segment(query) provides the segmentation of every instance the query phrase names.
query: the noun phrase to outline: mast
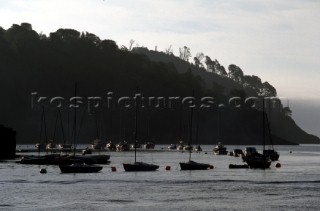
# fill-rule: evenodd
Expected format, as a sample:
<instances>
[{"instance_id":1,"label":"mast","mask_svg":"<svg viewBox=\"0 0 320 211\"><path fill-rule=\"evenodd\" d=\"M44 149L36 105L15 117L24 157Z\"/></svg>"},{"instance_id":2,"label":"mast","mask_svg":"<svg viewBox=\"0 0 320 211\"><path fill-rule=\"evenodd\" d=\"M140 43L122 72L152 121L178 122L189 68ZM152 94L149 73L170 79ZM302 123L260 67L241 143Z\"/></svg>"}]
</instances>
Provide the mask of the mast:
<instances>
[{"instance_id":1,"label":"mast","mask_svg":"<svg viewBox=\"0 0 320 211\"><path fill-rule=\"evenodd\" d=\"M218 142L222 141L221 140L221 125L220 127L221 119L221 115L219 107L218 108Z\"/></svg>"},{"instance_id":2,"label":"mast","mask_svg":"<svg viewBox=\"0 0 320 211\"><path fill-rule=\"evenodd\" d=\"M136 95L136 103L135 118L135 146L134 144L135 148L135 164L136 162L136 152L138 137L138 100ZM138 94L139 90L139 89L138 85L136 89L136 94Z\"/></svg>"},{"instance_id":3,"label":"mast","mask_svg":"<svg viewBox=\"0 0 320 211\"><path fill-rule=\"evenodd\" d=\"M263 121L262 124L263 129L262 132L263 148L263 152L265 149L265 111L264 113L265 106L265 102L263 97L262 99L262 118L263 116L262 121Z\"/></svg>"},{"instance_id":4,"label":"mast","mask_svg":"<svg viewBox=\"0 0 320 211\"><path fill-rule=\"evenodd\" d=\"M191 107L190 122L190 131L189 144L188 142L189 148L189 161L191 161L191 150L192 138L192 134L193 124L192 126L193 120L193 107ZM194 97L194 90L193 88L192 96Z\"/></svg>"},{"instance_id":5,"label":"mast","mask_svg":"<svg viewBox=\"0 0 320 211\"><path fill-rule=\"evenodd\" d=\"M196 145L200 144L198 142L198 135L199 131L198 133L199 129L199 110L197 110L197 118L196 131Z\"/></svg>"},{"instance_id":6,"label":"mast","mask_svg":"<svg viewBox=\"0 0 320 211\"><path fill-rule=\"evenodd\" d=\"M76 114L77 100L76 95L77 97L77 83L75 83L75 98L74 113L74 157L75 159L76 147Z\"/></svg>"}]
</instances>

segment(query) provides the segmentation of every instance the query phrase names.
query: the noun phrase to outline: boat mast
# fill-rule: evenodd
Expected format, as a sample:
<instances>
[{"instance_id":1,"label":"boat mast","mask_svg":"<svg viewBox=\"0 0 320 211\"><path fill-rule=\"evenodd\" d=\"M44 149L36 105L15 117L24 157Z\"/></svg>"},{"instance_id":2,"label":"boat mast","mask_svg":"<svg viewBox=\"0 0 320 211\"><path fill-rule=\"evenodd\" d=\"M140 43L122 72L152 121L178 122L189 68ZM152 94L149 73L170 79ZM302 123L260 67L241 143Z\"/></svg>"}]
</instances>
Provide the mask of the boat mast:
<instances>
[{"instance_id":1,"label":"boat mast","mask_svg":"<svg viewBox=\"0 0 320 211\"><path fill-rule=\"evenodd\" d=\"M138 101L137 96L136 94L136 101L135 105L136 103L135 118L135 146L134 144L135 148L135 164L136 162L136 152L138 137ZM138 94L139 90L139 89L138 85L136 89L136 93L137 95Z\"/></svg>"},{"instance_id":2,"label":"boat mast","mask_svg":"<svg viewBox=\"0 0 320 211\"><path fill-rule=\"evenodd\" d=\"M193 107L191 107L190 122L190 131L189 144L188 142L189 148L189 161L191 161L191 152L192 148L191 150L192 138L192 134L193 124L192 126L193 120L192 122L193 118ZM193 91L192 95L194 98L194 88Z\"/></svg>"},{"instance_id":3,"label":"boat mast","mask_svg":"<svg viewBox=\"0 0 320 211\"><path fill-rule=\"evenodd\" d=\"M199 129L199 110L197 110L197 117L196 130L196 145L199 145L198 140L198 135L199 131L198 133Z\"/></svg>"},{"instance_id":4,"label":"boat mast","mask_svg":"<svg viewBox=\"0 0 320 211\"><path fill-rule=\"evenodd\" d=\"M76 95L77 97L77 83L75 83L75 98L74 113L74 158L75 160L76 148L76 114L77 100Z\"/></svg>"},{"instance_id":5,"label":"boat mast","mask_svg":"<svg viewBox=\"0 0 320 211\"><path fill-rule=\"evenodd\" d=\"M264 113L265 103L264 98L262 98L262 118L263 116L262 121L263 121L262 124L263 129L262 131L263 145L263 152L265 149L265 111Z\"/></svg>"}]
</instances>

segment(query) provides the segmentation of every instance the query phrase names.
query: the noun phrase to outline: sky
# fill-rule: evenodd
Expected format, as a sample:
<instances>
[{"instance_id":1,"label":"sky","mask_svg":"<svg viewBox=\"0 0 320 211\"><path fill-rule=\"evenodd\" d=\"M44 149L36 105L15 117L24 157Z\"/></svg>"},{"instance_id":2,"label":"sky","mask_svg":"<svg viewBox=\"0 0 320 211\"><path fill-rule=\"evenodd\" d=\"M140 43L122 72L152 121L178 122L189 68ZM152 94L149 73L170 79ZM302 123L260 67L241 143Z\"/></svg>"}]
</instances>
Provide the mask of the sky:
<instances>
[{"instance_id":1,"label":"sky","mask_svg":"<svg viewBox=\"0 0 320 211\"><path fill-rule=\"evenodd\" d=\"M189 46L193 57L197 52L201 52L217 60L227 68L231 64L235 64L241 68L246 75L258 75L263 81L267 81L277 89L278 96L290 99L290 105L293 111L293 116L297 123L306 131L320 136L319 124L320 114L320 45L320 0L314 0L221 0L45 0L0 0L0 26L6 29L15 23L27 22L32 24L34 30L39 33L48 34L60 28L70 28L95 34L102 39L110 39L116 41L118 45L128 45L131 39L135 40L136 44L152 49L156 46L158 51L163 51L171 45L174 54L178 55L180 47Z\"/></svg>"}]
</instances>

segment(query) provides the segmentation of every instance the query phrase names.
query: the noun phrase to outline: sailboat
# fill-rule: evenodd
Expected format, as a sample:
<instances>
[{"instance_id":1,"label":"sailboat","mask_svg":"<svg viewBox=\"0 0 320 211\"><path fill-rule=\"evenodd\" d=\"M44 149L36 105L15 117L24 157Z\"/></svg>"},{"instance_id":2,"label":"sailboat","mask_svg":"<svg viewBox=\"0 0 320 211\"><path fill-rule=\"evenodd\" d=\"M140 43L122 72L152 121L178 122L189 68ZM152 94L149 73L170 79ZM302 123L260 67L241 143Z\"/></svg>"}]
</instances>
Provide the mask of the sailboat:
<instances>
[{"instance_id":1,"label":"sailboat","mask_svg":"<svg viewBox=\"0 0 320 211\"><path fill-rule=\"evenodd\" d=\"M138 138L138 111L139 107L138 103L138 99L136 97L135 119L135 134L134 153L134 163L123 163L124 170L127 171L154 171L158 169L159 167L158 165L145 163L143 162L137 162L136 159L137 150ZM137 94L139 93L139 89L137 86L137 90L136 92Z\"/></svg>"},{"instance_id":2,"label":"sailboat","mask_svg":"<svg viewBox=\"0 0 320 211\"><path fill-rule=\"evenodd\" d=\"M252 154L245 156L245 160L250 168L258 168L265 169L270 167L271 163L271 161L269 157L263 154L261 154L257 152L253 152ZM262 131L263 149L265 149L265 116L264 107L265 107L264 103L264 99L262 99L262 108L263 122L262 127L263 125Z\"/></svg>"},{"instance_id":3,"label":"sailboat","mask_svg":"<svg viewBox=\"0 0 320 211\"><path fill-rule=\"evenodd\" d=\"M59 167L61 171L61 173L96 173L102 170L103 166L91 165L86 164L80 160L77 160L76 157L75 152L76 154L76 141L77 135L76 130L77 132L76 121L76 116L77 102L75 99L74 112L74 142L73 159L73 164L69 165L59 165ZM77 95L77 84L75 84L75 98Z\"/></svg>"},{"instance_id":4,"label":"sailboat","mask_svg":"<svg viewBox=\"0 0 320 211\"><path fill-rule=\"evenodd\" d=\"M200 123L199 118L199 111L197 111L197 118L196 133L196 140L197 148L196 146L194 150L198 152L202 151L202 149L199 143L198 144L199 130L199 121Z\"/></svg>"},{"instance_id":5,"label":"sailboat","mask_svg":"<svg viewBox=\"0 0 320 211\"><path fill-rule=\"evenodd\" d=\"M227 155L228 153L227 148L223 145L222 144L220 141L222 134L221 127L220 123L221 125L221 115L220 108L217 109L219 109L218 112L218 140L219 140L217 145L215 146L213 150L215 155Z\"/></svg>"},{"instance_id":6,"label":"sailboat","mask_svg":"<svg viewBox=\"0 0 320 211\"><path fill-rule=\"evenodd\" d=\"M278 152L274 150L272 138L271 134L270 123L267 115L265 114L266 121L268 130L269 139L271 146L269 145L268 149L263 149L263 155L268 156L271 160L272 161L276 161L278 160L280 156ZM269 103L269 109L271 108ZM269 117L270 115L270 109L269 111Z\"/></svg>"},{"instance_id":7,"label":"sailboat","mask_svg":"<svg viewBox=\"0 0 320 211\"><path fill-rule=\"evenodd\" d=\"M190 147L189 152L189 160L186 162L179 162L181 170L207 170L211 168L213 168L213 166L209 164L199 163L191 160L191 156L192 150ZM192 132L193 126L192 128L193 118L193 108L189 108L191 109L190 120L190 126L189 130L190 130L189 136L189 140L188 145L191 146L192 142ZM194 97L194 92L193 95Z\"/></svg>"}]
</instances>

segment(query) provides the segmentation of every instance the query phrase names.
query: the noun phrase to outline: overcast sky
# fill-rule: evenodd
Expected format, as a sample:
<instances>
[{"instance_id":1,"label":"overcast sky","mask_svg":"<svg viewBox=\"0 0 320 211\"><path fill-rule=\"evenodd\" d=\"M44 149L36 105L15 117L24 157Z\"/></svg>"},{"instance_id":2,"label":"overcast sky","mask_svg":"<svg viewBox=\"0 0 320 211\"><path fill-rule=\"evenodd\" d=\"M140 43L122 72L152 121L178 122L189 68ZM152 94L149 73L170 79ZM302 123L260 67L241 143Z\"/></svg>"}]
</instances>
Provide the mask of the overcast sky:
<instances>
[{"instance_id":1,"label":"overcast sky","mask_svg":"<svg viewBox=\"0 0 320 211\"><path fill-rule=\"evenodd\" d=\"M173 51L177 56L179 47L186 46L190 47L193 57L197 52L201 52L217 60L227 68L229 64L236 64L243 70L246 75L256 75L275 86L279 96L289 98L292 102L293 112L302 110L301 106L309 103L317 112L313 116L315 120L306 119L303 113L294 114L298 122L310 132L320 135L319 125L320 109L320 1L315 0L210 0L55 0L0 0L0 26L7 29L14 23L29 22L37 32L47 34L61 28L71 28L81 31L87 31L95 34L103 39L112 39L119 45L127 45L130 39L134 39L139 45L154 49L156 45L158 50L162 51L172 45Z\"/></svg>"}]
</instances>

